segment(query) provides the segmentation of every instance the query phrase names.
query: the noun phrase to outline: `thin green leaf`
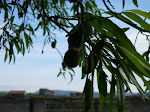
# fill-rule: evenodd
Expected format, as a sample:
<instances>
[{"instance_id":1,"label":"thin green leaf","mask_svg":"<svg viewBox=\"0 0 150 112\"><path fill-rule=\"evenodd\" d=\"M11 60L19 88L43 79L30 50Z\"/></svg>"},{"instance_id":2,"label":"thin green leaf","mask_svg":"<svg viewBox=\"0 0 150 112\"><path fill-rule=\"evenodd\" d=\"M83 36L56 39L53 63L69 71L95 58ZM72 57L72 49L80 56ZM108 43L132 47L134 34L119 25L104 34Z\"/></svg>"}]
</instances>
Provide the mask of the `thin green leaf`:
<instances>
[{"instance_id":1,"label":"thin green leaf","mask_svg":"<svg viewBox=\"0 0 150 112\"><path fill-rule=\"evenodd\" d=\"M81 79L84 79L88 71L88 59L89 58L85 57L83 62L82 65L82 75Z\"/></svg>"},{"instance_id":2,"label":"thin green leaf","mask_svg":"<svg viewBox=\"0 0 150 112\"><path fill-rule=\"evenodd\" d=\"M123 60L125 61L119 60L119 61L125 76L129 77L127 78L131 80L129 82L135 85L138 90L140 93L141 94L146 97L146 96L143 90L139 84L134 76L134 75L131 70L138 72L136 74L142 79L143 79L143 75L141 74L144 74L140 72L142 71L138 71L140 70L136 68L134 64L133 65L131 61L126 61L126 59ZM118 48L118 52L121 52L119 50ZM126 58L125 56L124 58ZM129 62L131 63L128 63Z\"/></svg>"},{"instance_id":3,"label":"thin green leaf","mask_svg":"<svg viewBox=\"0 0 150 112\"><path fill-rule=\"evenodd\" d=\"M39 23L35 29L35 31L37 31L39 27L39 25L40 27L42 22L39 22Z\"/></svg>"},{"instance_id":4,"label":"thin green leaf","mask_svg":"<svg viewBox=\"0 0 150 112\"><path fill-rule=\"evenodd\" d=\"M125 34L118 26L111 21L109 19L97 16L91 16L88 21L89 23L90 24L98 31L102 33L101 30L103 28L104 28L109 32L113 34L119 42L117 42L117 43L122 50L128 57L142 73L149 77L150 77L150 64L148 63L147 62L135 49L135 48ZM116 44L115 42L114 44Z\"/></svg>"},{"instance_id":5,"label":"thin green leaf","mask_svg":"<svg viewBox=\"0 0 150 112\"><path fill-rule=\"evenodd\" d=\"M25 49L24 42L21 47L22 47L22 51L23 57L25 53Z\"/></svg>"},{"instance_id":6,"label":"thin green leaf","mask_svg":"<svg viewBox=\"0 0 150 112\"><path fill-rule=\"evenodd\" d=\"M149 63L149 58L150 50L147 51L142 54L142 55Z\"/></svg>"},{"instance_id":7,"label":"thin green leaf","mask_svg":"<svg viewBox=\"0 0 150 112\"><path fill-rule=\"evenodd\" d=\"M93 105L92 101L93 103L92 98L93 100L92 95L93 94L92 81L89 79L87 79L85 85L83 93L85 94L85 112L88 112L91 108L91 106Z\"/></svg>"},{"instance_id":8,"label":"thin green leaf","mask_svg":"<svg viewBox=\"0 0 150 112\"><path fill-rule=\"evenodd\" d=\"M10 20L11 24L13 23L14 19L15 16L12 16Z\"/></svg>"},{"instance_id":9,"label":"thin green leaf","mask_svg":"<svg viewBox=\"0 0 150 112\"><path fill-rule=\"evenodd\" d=\"M143 57L139 55L135 55L127 50L127 49L121 46L118 47L121 49L121 50L130 60L144 75L148 77L150 77L150 67L148 66L150 66L147 62L146 59L145 61Z\"/></svg>"},{"instance_id":10,"label":"thin green leaf","mask_svg":"<svg viewBox=\"0 0 150 112\"><path fill-rule=\"evenodd\" d=\"M24 34L26 45L27 50L29 47L29 37L27 33L25 31Z\"/></svg>"},{"instance_id":11,"label":"thin green leaf","mask_svg":"<svg viewBox=\"0 0 150 112\"><path fill-rule=\"evenodd\" d=\"M130 41L122 30L123 29L121 29L115 24L110 20L109 19L97 16L92 16L92 14L89 20L88 19L89 24L90 24L99 32L101 32L101 28L103 28L107 30L114 35L117 39L118 40L120 41L118 44L123 46L127 48L128 49L132 50L132 51L136 52L134 47Z\"/></svg>"},{"instance_id":12,"label":"thin green leaf","mask_svg":"<svg viewBox=\"0 0 150 112\"><path fill-rule=\"evenodd\" d=\"M146 91L149 90L150 92L150 79L148 82L143 76L142 80L143 78L144 84L146 87Z\"/></svg>"},{"instance_id":13,"label":"thin green leaf","mask_svg":"<svg viewBox=\"0 0 150 112\"><path fill-rule=\"evenodd\" d=\"M6 49L5 57L4 58L4 62L6 62L8 55L8 51Z\"/></svg>"},{"instance_id":14,"label":"thin green leaf","mask_svg":"<svg viewBox=\"0 0 150 112\"><path fill-rule=\"evenodd\" d=\"M94 53L91 52L89 55L88 60L88 69L90 73L94 71L97 64L96 55L95 57Z\"/></svg>"},{"instance_id":15,"label":"thin green leaf","mask_svg":"<svg viewBox=\"0 0 150 112\"><path fill-rule=\"evenodd\" d=\"M117 13L114 12L114 13L111 13L110 11L108 11L104 13L110 14L108 14L114 17L118 18L118 17L132 24L134 24L130 19L124 16L123 14ZM140 31L143 31L143 29L140 27L136 25L132 26ZM115 14L114 13L115 13Z\"/></svg>"},{"instance_id":16,"label":"thin green leaf","mask_svg":"<svg viewBox=\"0 0 150 112\"><path fill-rule=\"evenodd\" d=\"M24 23L23 23L19 26L19 30L20 32L24 30Z\"/></svg>"},{"instance_id":17,"label":"thin green leaf","mask_svg":"<svg viewBox=\"0 0 150 112\"><path fill-rule=\"evenodd\" d=\"M116 12L112 13L110 11L106 11L108 12L104 12L114 17L116 17L116 15L121 18L125 20L126 21L131 22L129 23L133 23L131 20L119 13L114 13Z\"/></svg>"},{"instance_id":18,"label":"thin green leaf","mask_svg":"<svg viewBox=\"0 0 150 112\"><path fill-rule=\"evenodd\" d=\"M122 63L123 65L122 64L123 69L128 76L132 82L136 87L140 93L141 94L146 97L146 96L143 90L139 84L134 76L134 75L130 69L129 69L127 65L126 67L126 65Z\"/></svg>"},{"instance_id":19,"label":"thin green leaf","mask_svg":"<svg viewBox=\"0 0 150 112\"><path fill-rule=\"evenodd\" d=\"M33 36L34 35L35 37L34 31L31 25L29 23L29 29Z\"/></svg>"},{"instance_id":20,"label":"thin green leaf","mask_svg":"<svg viewBox=\"0 0 150 112\"><path fill-rule=\"evenodd\" d=\"M135 9L131 10L129 10L140 15L146 18L150 19L150 13L145 12L140 10Z\"/></svg>"},{"instance_id":21,"label":"thin green leaf","mask_svg":"<svg viewBox=\"0 0 150 112\"><path fill-rule=\"evenodd\" d=\"M125 32L129 30L131 28L128 27L126 28L122 28L123 32Z\"/></svg>"},{"instance_id":22,"label":"thin green leaf","mask_svg":"<svg viewBox=\"0 0 150 112\"><path fill-rule=\"evenodd\" d=\"M119 104L118 108L118 112L123 112L124 104L125 96L124 85L121 77L120 74L117 74L117 82L116 80L117 89L118 103Z\"/></svg>"},{"instance_id":23,"label":"thin green leaf","mask_svg":"<svg viewBox=\"0 0 150 112\"><path fill-rule=\"evenodd\" d=\"M107 90L107 83L106 78L107 76L104 71L100 68L98 68L97 71L97 80L99 92L100 98L101 103L100 108L103 110L105 106L106 102Z\"/></svg>"},{"instance_id":24,"label":"thin green leaf","mask_svg":"<svg viewBox=\"0 0 150 112\"><path fill-rule=\"evenodd\" d=\"M113 103L113 99L115 94L115 90L116 80L112 74L111 86L110 90L109 101L108 112L112 112Z\"/></svg>"},{"instance_id":25,"label":"thin green leaf","mask_svg":"<svg viewBox=\"0 0 150 112\"><path fill-rule=\"evenodd\" d=\"M62 73L61 68L60 71L57 75L58 78Z\"/></svg>"},{"instance_id":26,"label":"thin green leaf","mask_svg":"<svg viewBox=\"0 0 150 112\"><path fill-rule=\"evenodd\" d=\"M131 19L138 23L146 30L150 31L150 25L144 21L141 17L134 13L130 12L125 12L122 14L124 14Z\"/></svg>"},{"instance_id":27,"label":"thin green leaf","mask_svg":"<svg viewBox=\"0 0 150 112\"><path fill-rule=\"evenodd\" d=\"M18 53L20 52L20 48L19 44L15 39L14 43L17 50L17 54Z\"/></svg>"},{"instance_id":28,"label":"thin green leaf","mask_svg":"<svg viewBox=\"0 0 150 112\"><path fill-rule=\"evenodd\" d=\"M75 73L74 69L68 67L69 70L73 72L73 75L75 75Z\"/></svg>"},{"instance_id":29,"label":"thin green leaf","mask_svg":"<svg viewBox=\"0 0 150 112\"><path fill-rule=\"evenodd\" d=\"M138 5L137 0L132 0L134 4L134 5L138 7Z\"/></svg>"},{"instance_id":30,"label":"thin green leaf","mask_svg":"<svg viewBox=\"0 0 150 112\"><path fill-rule=\"evenodd\" d=\"M123 10L125 5L125 0L122 1L123 6Z\"/></svg>"}]
</instances>

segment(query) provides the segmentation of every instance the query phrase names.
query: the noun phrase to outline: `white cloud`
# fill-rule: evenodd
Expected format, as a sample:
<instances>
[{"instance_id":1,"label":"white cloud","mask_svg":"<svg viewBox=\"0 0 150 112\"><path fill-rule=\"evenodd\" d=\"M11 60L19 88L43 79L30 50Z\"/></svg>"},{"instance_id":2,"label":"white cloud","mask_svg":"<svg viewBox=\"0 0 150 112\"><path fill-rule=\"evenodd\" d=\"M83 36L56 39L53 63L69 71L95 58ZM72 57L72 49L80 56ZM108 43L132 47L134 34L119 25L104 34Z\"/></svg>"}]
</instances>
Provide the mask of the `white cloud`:
<instances>
[{"instance_id":1,"label":"white cloud","mask_svg":"<svg viewBox=\"0 0 150 112\"><path fill-rule=\"evenodd\" d=\"M137 38L137 40L135 46L138 52L141 54L146 51L148 50L149 43L148 42L146 39L146 36L145 36L140 33L139 34ZM130 30L127 34L128 37L132 43L134 45L138 31L136 30L132 30L134 29Z\"/></svg>"}]
</instances>

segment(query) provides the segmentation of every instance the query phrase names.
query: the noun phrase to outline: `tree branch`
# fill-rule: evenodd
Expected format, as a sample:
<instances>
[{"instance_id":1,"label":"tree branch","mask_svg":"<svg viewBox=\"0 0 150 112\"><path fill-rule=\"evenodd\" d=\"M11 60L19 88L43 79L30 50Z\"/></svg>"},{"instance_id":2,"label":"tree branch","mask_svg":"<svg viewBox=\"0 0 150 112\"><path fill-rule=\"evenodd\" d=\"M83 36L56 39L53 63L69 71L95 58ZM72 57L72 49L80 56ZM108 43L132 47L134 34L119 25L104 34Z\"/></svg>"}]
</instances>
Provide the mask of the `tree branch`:
<instances>
[{"instance_id":1,"label":"tree branch","mask_svg":"<svg viewBox=\"0 0 150 112\"><path fill-rule=\"evenodd\" d=\"M49 16L49 18L58 18L68 20L77 20L79 19L72 18L68 18L57 16Z\"/></svg>"},{"instance_id":2,"label":"tree branch","mask_svg":"<svg viewBox=\"0 0 150 112\"><path fill-rule=\"evenodd\" d=\"M110 0L107 0L107 1L113 9L115 9L113 5L111 4Z\"/></svg>"}]
</instances>

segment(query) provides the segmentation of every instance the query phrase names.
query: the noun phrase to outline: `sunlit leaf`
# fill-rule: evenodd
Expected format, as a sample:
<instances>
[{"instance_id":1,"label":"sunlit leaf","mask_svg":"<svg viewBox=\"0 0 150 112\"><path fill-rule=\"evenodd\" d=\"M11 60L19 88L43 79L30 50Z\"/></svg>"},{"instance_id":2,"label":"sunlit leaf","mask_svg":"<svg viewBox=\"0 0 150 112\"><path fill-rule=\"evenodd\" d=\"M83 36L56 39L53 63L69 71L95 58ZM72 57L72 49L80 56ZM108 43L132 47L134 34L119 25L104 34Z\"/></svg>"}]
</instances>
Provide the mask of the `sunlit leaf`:
<instances>
[{"instance_id":1,"label":"sunlit leaf","mask_svg":"<svg viewBox=\"0 0 150 112\"><path fill-rule=\"evenodd\" d=\"M125 12L122 14L124 14L128 17L136 22L141 25L144 29L149 31L150 33L150 25L144 21L141 17L134 13L130 12Z\"/></svg>"},{"instance_id":2,"label":"sunlit leaf","mask_svg":"<svg viewBox=\"0 0 150 112\"><path fill-rule=\"evenodd\" d=\"M134 55L134 54L123 47L121 46L119 46L122 51L130 60L143 74L144 75L148 77L150 77L150 65L146 62L148 61L144 60L144 58L138 54L139 55Z\"/></svg>"},{"instance_id":3,"label":"sunlit leaf","mask_svg":"<svg viewBox=\"0 0 150 112\"><path fill-rule=\"evenodd\" d=\"M133 10L129 10L140 15L146 18L150 19L150 13L145 12L140 10L135 9L131 9Z\"/></svg>"}]
</instances>

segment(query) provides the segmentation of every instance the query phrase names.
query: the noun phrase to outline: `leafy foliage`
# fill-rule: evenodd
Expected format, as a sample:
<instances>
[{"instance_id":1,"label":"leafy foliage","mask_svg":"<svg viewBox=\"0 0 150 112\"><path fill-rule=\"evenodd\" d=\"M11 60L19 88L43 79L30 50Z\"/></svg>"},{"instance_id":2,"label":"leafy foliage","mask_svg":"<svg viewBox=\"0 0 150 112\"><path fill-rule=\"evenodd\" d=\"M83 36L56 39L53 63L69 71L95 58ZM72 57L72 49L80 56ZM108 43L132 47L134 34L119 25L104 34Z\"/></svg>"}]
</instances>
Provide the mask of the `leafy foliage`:
<instances>
[{"instance_id":1,"label":"leafy foliage","mask_svg":"<svg viewBox=\"0 0 150 112\"><path fill-rule=\"evenodd\" d=\"M107 86L108 82L111 85L110 92L109 112L113 111L112 110L113 98L117 90L118 102L118 111L122 112L125 98L125 91L129 91L132 92L129 84L133 84L137 88L139 92L146 97L145 92L150 90L150 85L149 81L150 75L150 70L149 57L150 47L142 56L138 53L133 45L130 41L125 33L128 30L132 27L138 30L142 34L149 38L150 28L150 24L144 20L150 19L150 13L135 9L124 11L120 13L115 11L111 10L111 8L115 9L109 0L102 0L107 10L102 9L98 8L97 2L93 0L35 0L20 1L18 0L1 0L0 5L0 11L2 15L3 13L4 25L0 29L1 30L0 37L0 49L4 49L5 53L4 61L9 60L10 63L13 60L15 63L15 54L18 53L25 54L26 50L29 51L33 44L32 40L34 36L36 37L35 33L40 30L43 30L43 36L46 36L44 44L51 43L51 47L58 50L56 45L57 41L54 37L52 31L56 29L62 30L67 33L68 41L68 50L65 55L62 63L62 67L59 72L58 76L62 74L65 76L65 73L68 71L72 79L75 73L73 69L75 67L79 64L79 66L82 70L82 79L86 78L85 88L83 92L85 95L85 112L93 111L93 85L94 77L97 71L97 82L100 96L101 106L100 106L102 110L105 106L107 94ZM111 18L116 18L130 26L131 27L125 28L121 28L113 22ZM135 76L138 76L143 81L146 88L145 90L142 89ZM137 0L132 0L133 4L138 8L138 4ZM126 0L122 0L122 7L124 8L126 4ZM111 81L108 79L111 75ZM108 70L111 74L109 76Z\"/></svg>"}]
</instances>

